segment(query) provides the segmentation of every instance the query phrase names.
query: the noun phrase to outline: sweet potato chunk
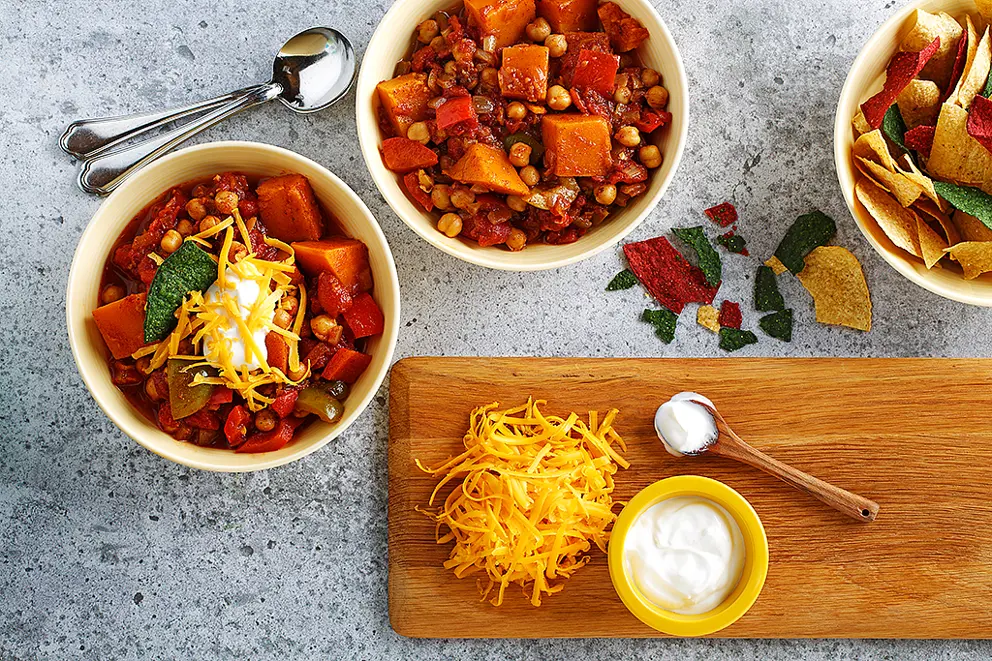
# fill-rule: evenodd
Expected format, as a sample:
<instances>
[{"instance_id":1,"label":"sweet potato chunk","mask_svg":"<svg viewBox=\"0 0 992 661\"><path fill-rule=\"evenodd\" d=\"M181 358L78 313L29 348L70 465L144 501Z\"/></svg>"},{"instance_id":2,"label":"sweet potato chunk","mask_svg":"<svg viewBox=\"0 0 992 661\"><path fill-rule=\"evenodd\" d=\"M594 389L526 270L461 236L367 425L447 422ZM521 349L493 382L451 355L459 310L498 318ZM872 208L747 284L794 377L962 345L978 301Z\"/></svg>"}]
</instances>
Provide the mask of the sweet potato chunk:
<instances>
[{"instance_id":1,"label":"sweet potato chunk","mask_svg":"<svg viewBox=\"0 0 992 661\"><path fill-rule=\"evenodd\" d=\"M309 182L303 175L290 174L264 180L257 189L260 218L272 236L286 242L319 239L323 231L322 215Z\"/></svg>"},{"instance_id":2,"label":"sweet potato chunk","mask_svg":"<svg viewBox=\"0 0 992 661\"><path fill-rule=\"evenodd\" d=\"M592 31L596 29L598 21L597 16L597 8L598 0L538 0L537 13L548 21L554 33L564 33L576 31Z\"/></svg>"},{"instance_id":3,"label":"sweet potato chunk","mask_svg":"<svg viewBox=\"0 0 992 661\"><path fill-rule=\"evenodd\" d=\"M546 149L545 156L545 163L558 176L602 176L607 174L611 165L611 139L609 125L605 119L596 115L561 114L559 115L546 115L542 120L542 139Z\"/></svg>"},{"instance_id":4,"label":"sweet potato chunk","mask_svg":"<svg viewBox=\"0 0 992 661\"><path fill-rule=\"evenodd\" d=\"M115 359L121 359L129 356L144 345L144 326L146 293L128 295L117 301L100 307L93 311L93 318L107 346Z\"/></svg>"},{"instance_id":5,"label":"sweet potato chunk","mask_svg":"<svg viewBox=\"0 0 992 661\"><path fill-rule=\"evenodd\" d=\"M572 78L580 61L581 51L586 50L613 55L609 39L605 33L599 32L571 32L565 34L567 45L567 51L561 59L561 74L565 87L573 87Z\"/></svg>"},{"instance_id":6,"label":"sweet potato chunk","mask_svg":"<svg viewBox=\"0 0 992 661\"><path fill-rule=\"evenodd\" d=\"M506 97L536 102L543 102L547 96L547 89L549 62L549 51L547 47L535 45L516 45L502 50L502 64L498 76L502 94Z\"/></svg>"},{"instance_id":7,"label":"sweet potato chunk","mask_svg":"<svg viewBox=\"0 0 992 661\"><path fill-rule=\"evenodd\" d=\"M483 38L490 36L495 37L495 51L514 44L523 37L526 27L536 16L535 0L465 0L464 5L468 15L469 25L478 27Z\"/></svg>"},{"instance_id":8,"label":"sweet potato chunk","mask_svg":"<svg viewBox=\"0 0 992 661\"><path fill-rule=\"evenodd\" d=\"M423 73L410 73L379 83L376 88L381 105L397 135L401 137L406 137L408 127L415 122L427 119L428 113L428 108L427 104L433 96L427 85L427 75Z\"/></svg>"},{"instance_id":9,"label":"sweet potato chunk","mask_svg":"<svg viewBox=\"0 0 992 661\"><path fill-rule=\"evenodd\" d=\"M633 18L613 2L606 2L598 7L597 11L605 31L609 38L611 45L619 52L627 52L636 48L649 37L649 33L639 21Z\"/></svg>"},{"instance_id":10,"label":"sweet potato chunk","mask_svg":"<svg viewBox=\"0 0 992 661\"><path fill-rule=\"evenodd\" d=\"M323 271L331 271L350 292L366 291L371 289L372 281L367 248L361 241L345 237L330 237L319 241L293 242L297 262L306 274L312 277Z\"/></svg>"},{"instance_id":11,"label":"sweet potato chunk","mask_svg":"<svg viewBox=\"0 0 992 661\"><path fill-rule=\"evenodd\" d=\"M529 189L510 162L508 157L502 150L480 143L475 143L468 147L463 157L445 172L453 179L463 183L477 184L485 187L494 192L522 196L529 195Z\"/></svg>"},{"instance_id":12,"label":"sweet potato chunk","mask_svg":"<svg viewBox=\"0 0 992 661\"><path fill-rule=\"evenodd\" d=\"M265 338L265 345L267 356L267 362L270 366L281 370L284 374L288 373L288 365L289 347L284 338L274 331L270 331Z\"/></svg>"}]
</instances>

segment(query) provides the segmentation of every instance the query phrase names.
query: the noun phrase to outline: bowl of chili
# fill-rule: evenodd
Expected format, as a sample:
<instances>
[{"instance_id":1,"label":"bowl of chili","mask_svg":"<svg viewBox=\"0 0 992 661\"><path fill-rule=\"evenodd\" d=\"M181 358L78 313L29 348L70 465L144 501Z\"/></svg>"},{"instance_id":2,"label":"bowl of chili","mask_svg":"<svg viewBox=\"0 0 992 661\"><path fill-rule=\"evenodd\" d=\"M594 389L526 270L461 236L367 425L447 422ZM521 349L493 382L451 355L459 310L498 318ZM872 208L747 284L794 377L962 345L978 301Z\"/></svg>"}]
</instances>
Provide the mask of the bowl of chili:
<instances>
[{"instance_id":1,"label":"bowl of chili","mask_svg":"<svg viewBox=\"0 0 992 661\"><path fill-rule=\"evenodd\" d=\"M175 462L200 469L230 472L258 470L289 463L319 449L343 432L362 414L386 376L398 334L399 286L391 251L377 222L357 195L330 171L305 157L275 146L246 142L218 142L187 148L155 162L119 188L99 208L79 241L69 274L66 308L70 345L80 374L98 405L122 431L147 449ZM238 304L245 316L235 321Z\"/></svg>"},{"instance_id":2,"label":"bowl of chili","mask_svg":"<svg viewBox=\"0 0 992 661\"><path fill-rule=\"evenodd\" d=\"M596 0L469 0L454 7L446 0L395 3L379 23L366 51L357 86L357 128L363 156L379 191L396 214L423 239L440 250L471 263L502 270L528 271L555 268L585 259L617 243L645 219L664 194L680 162L688 130L688 93L685 73L677 45L654 7L645 0L622 0L600 3Z\"/></svg>"}]
</instances>

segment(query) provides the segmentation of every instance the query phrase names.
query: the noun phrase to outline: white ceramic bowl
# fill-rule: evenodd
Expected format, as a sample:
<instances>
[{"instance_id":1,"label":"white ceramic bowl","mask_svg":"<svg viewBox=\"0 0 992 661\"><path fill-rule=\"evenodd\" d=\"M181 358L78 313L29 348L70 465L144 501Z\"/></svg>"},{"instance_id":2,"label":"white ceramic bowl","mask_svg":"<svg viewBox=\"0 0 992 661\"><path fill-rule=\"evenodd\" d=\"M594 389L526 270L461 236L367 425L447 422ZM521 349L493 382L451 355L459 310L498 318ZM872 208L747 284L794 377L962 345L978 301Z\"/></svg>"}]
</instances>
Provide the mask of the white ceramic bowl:
<instances>
[{"instance_id":1,"label":"white ceramic bowl","mask_svg":"<svg viewBox=\"0 0 992 661\"><path fill-rule=\"evenodd\" d=\"M928 271L922 261L915 259L894 245L855 196L855 184L859 174L854 164L852 150L854 137L851 122L861 103L881 89L887 65L905 34L913 28L913 13L918 8L934 13L945 11L958 19L966 13L977 14L973 0L924 0L909 3L883 24L867 42L852 65L841 93L835 117L834 136L834 158L840 185L846 202L859 228L877 253L898 272L921 287L949 299L978 306L992 306L992 274L985 274L971 281L965 280L959 271L948 268L935 268Z\"/></svg>"},{"instance_id":2,"label":"white ceramic bowl","mask_svg":"<svg viewBox=\"0 0 992 661\"><path fill-rule=\"evenodd\" d=\"M582 260L618 243L642 221L660 200L674 175L682 156L688 129L688 91L686 77L678 47L658 13L648 0L617 0L620 6L649 30L651 37L636 50L644 64L657 70L670 93L669 111L673 114L672 125L656 132L654 140L663 154L663 165L651 173L646 193L625 208L612 213L609 219L572 244L562 245L534 244L519 252L512 252L500 247L480 247L474 242L458 238L449 238L436 229L436 221L440 214L428 214L414 204L402 190L399 177L383 165L379 149L382 139L373 102L376 84L393 77L395 65L406 56L416 25L438 11L452 9L452 0L397 0L381 20L366 50L357 85L356 113L359 138L364 159L381 194L393 210L408 226L429 243L445 252L471 263L502 270L529 271L556 268Z\"/></svg>"},{"instance_id":3,"label":"white ceramic bowl","mask_svg":"<svg viewBox=\"0 0 992 661\"><path fill-rule=\"evenodd\" d=\"M79 372L97 403L119 428L144 447L172 461L200 469L229 472L258 470L285 464L312 453L346 430L363 412L379 388L389 368L398 333L400 309L398 281L393 258L381 229L363 202L346 184L324 167L306 158L279 147L249 142L217 142L183 149L154 162L125 183L100 206L78 243L70 272L66 297L66 309L69 340ZM111 381L108 363L109 354L90 313L97 307L102 270L113 244L133 216L172 186L225 171L235 171L258 176L272 176L294 171L307 176L320 202L335 216L347 234L367 244L374 281L373 296L383 311L386 323L384 332L367 343L373 361L353 387L342 419L333 425L318 421L305 428L287 447L273 453L239 454L229 450L205 448L176 440L160 430L131 405Z\"/></svg>"}]
</instances>

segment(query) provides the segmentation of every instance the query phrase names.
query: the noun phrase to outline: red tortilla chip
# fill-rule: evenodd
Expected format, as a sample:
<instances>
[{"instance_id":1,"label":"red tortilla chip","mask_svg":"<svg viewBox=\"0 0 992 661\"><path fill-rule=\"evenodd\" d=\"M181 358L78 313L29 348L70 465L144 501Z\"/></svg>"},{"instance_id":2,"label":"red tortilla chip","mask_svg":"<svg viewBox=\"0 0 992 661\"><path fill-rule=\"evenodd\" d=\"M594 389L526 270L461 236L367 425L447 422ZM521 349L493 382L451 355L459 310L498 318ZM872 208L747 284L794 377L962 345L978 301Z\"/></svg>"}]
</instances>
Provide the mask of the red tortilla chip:
<instances>
[{"instance_id":1,"label":"red tortilla chip","mask_svg":"<svg viewBox=\"0 0 992 661\"><path fill-rule=\"evenodd\" d=\"M940 46L940 38L936 37L928 46L918 52L900 52L893 57L886 70L886 79L882 90L861 105L862 112L866 120L872 128L879 128L888 109L895 101L899 94L920 72Z\"/></svg>"},{"instance_id":2,"label":"red tortilla chip","mask_svg":"<svg viewBox=\"0 0 992 661\"><path fill-rule=\"evenodd\" d=\"M691 265L685 257L663 236L643 241L624 245L623 249L631 270L648 291L657 301L676 314L680 314L687 303L696 302L709 304L713 301L719 286L709 286L703 273L698 267Z\"/></svg>"},{"instance_id":3,"label":"red tortilla chip","mask_svg":"<svg viewBox=\"0 0 992 661\"><path fill-rule=\"evenodd\" d=\"M968 134L988 150L992 153L992 101L980 95L976 95L973 100L968 116L966 125Z\"/></svg>"},{"instance_id":4,"label":"red tortilla chip","mask_svg":"<svg viewBox=\"0 0 992 661\"><path fill-rule=\"evenodd\" d=\"M904 144L908 148L918 152L928 159L933 145L936 127L928 125L921 125L907 131L904 135Z\"/></svg>"},{"instance_id":5,"label":"red tortilla chip","mask_svg":"<svg viewBox=\"0 0 992 661\"><path fill-rule=\"evenodd\" d=\"M705 210L704 213L715 223L722 227L726 227L738 221L738 214L736 209L730 202L725 202Z\"/></svg>"},{"instance_id":6,"label":"red tortilla chip","mask_svg":"<svg viewBox=\"0 0 992 661\"><path fill-rule=\"evenodd\" d=\"M742 314L739 304L728 300L724 300L721 305L719 317L719 323L721 327L726 327L740 329L742 324Z\"/></svg>"},{"instance_id":7,"label":"red tortilla chip","mask_svg":"<svg viewBox=\"0 0 992 661\"><path fill-rule=\"evenodd\" d=\"M963 72L966 60L968 36L966 31L958 41L958 47L948 85L941 98L941 103L945 102L956 87Z\"/></svg>"}]
</instances>

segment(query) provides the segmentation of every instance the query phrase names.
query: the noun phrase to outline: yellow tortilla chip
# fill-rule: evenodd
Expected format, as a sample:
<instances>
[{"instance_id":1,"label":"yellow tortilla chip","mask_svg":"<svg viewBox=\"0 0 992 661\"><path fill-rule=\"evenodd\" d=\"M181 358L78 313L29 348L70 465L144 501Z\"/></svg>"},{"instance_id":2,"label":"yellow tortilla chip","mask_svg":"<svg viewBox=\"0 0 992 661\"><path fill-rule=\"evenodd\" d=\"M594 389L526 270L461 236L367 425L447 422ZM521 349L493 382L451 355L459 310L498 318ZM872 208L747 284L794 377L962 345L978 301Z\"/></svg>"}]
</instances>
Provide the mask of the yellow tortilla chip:
<instances>
[{"instance_id":1,"label":"yellow tortilla chip","mask_svg":"<svg viewBox=\"0 0 992 661\"><path fill-rule=\"evenodd\" d=\"M992 172L992 154L967 133L968 113L963 107L946 102L942 107L936 128L931 154L927 162L927 170L931 176L968 185L981 185L990 179Z\"/></svg>"},{"instance_id":2,"label":"yellow tortilla chip","mask_svg":"<svg viewBox=\"0 0 992 661\"><path fill-rule=\"evenodd\" d=\"M765 265L772 269L772 270L776 276L780 275L786 272L788 269L777 257L773 255L764 262L764 266Z\"/></svg>"},{"instance_id":3,"label":"yellow tortilla chip","mask_svg":"<svg viewBox=\"0 0 992 661\"><path fill-rule=\"evenodd\" d=\"M954 225L960 233L960 239L966 242L985 242L992 241L992 231L977 218L957 209L952 219ZM949 244L953 245L958 242L949 240Z\"/></svg>"},{"instance_id":4,"label":"yellow tortilla chip","mask_svg":"<svg viewBox=\"0 0 992 661\"><path fill-rule=\"evenodd\" d=\"M992 271L992 242L963 242L945 249L950 255L960 263L966 280L972 280L984 273Z\"/></svg>"},{"instance_id":5,"label":"yellow tortilla chip","mask_svg":"<svg viewBox=\"0 0 992 661\"><path fill-rule=\"evenodd\" d=\"M974 98L985 86L992 63L992 49L988 27L984 33L973 54L969 44L969 57L955 91L951 97L962 108L968 109ZM969 40L971 40L974 29L969 17L968 21L969 31Z\"/></svg>"},{"instance_id":6,"label":"yellow tortilla chip","mask_svg":"<svg viewBox=\"0 0 992 661\"><path fill-rule=\"evenodd\" d=\"M992 0L975 0L975 5L980 15L988 22L992 22Z\"/></svg>"},{"instance_id":7,"label":"yellow tortilla chip","mask_svg":"<svg viewBox=\"0 0 992 661\"><path fill-rule=\"evenodd\" d=\"M921 199L914 205L914 209L919 214L924 214L936 220L943 232L947 244L952 245L961 241L961 237L956 227L949 217L938 208L932 201L925 199Z\"/></svg>"},{"instance_id":8,"label":"yellow tortilla chip","mask_svg":"<svg viewBox=\"0 0 992 661\"><path fill-rule=\"evenodd\" d=\"M921 125L931 125L935 123L940 111L941 99L940 89L934 81L918 79L912 80L909 84L899 95L896 101L899 110L908 129L914 128Z\"/></svg>"},{"instance_id":9,"label":"yellow tortilla chip","mask_svg":"<svg viewBox=\"0 0 992 661\"><path fill-rule=\"evenodd\" d=\"M891 196L867 178L862 178L857 182L855 191L858 198L888 238L898 247L917 257L921 256L917 227L918 217L914 211L903 207Z\"/></svg>"},{"instance_id":10,"label":"yellow tortilla chip","mask_svg":"<svg viewBox=\"0 0 992 661\"><path fill-rule=\"evenodd\" d=\"M934 81L940 89L946 89L951 76L959 40L964 34L963 28L953 17L946 13L934 14L918 9L915 14L915 25L900 44L900 50L915 52L920 51L932 42L935 38L940 37L940 45L936 53L931 58L921 72L920 77Z\"/></svg>"},{"instance_id":11,"label":"yellow tortilla chip","mask_svg":"<svg viewBox=\"0 0 992 661\"><path fill-rule=\"evenodd\" d=\"M935 231L932 229L926 221L918 217L918 239L921 250L921 254L927 269L932 269L945 255L945 251L948 247L948 243Z\"/></svg>"},{"instance_id":12,"label":"yellow tortilla chip","mask_svg":"<svg viewBox=\"0 0 992 661\"><path fill-rule=\"evenodd\" d=\"M908 168L899 168L899 163L897 160L897 166L902 174L922 187L925 194L930 200L934 202L940 211L945 212L950 209L950 205L942 198L937 193L931 178L925 174L916 166L911 157L907 153L902 160Z\"/></svg>"},{"instance_id":13,"label":"yellow tortilla chip","mask_svg":"<svg viewBox=\"0 0 992 661\"><path fill-rule=\"evenodd\" d=\"M719 312L715 307L708 305L703 305L698 308L697 315L697 323L707 329L715 333L719 333L720 329L719 318Z\"/></svg>"},{"instance_id":14,"label":"yellow tortilla chip","mask_svg":"<svg viewBox=\"0 0 992 661\"><path fill-rule=\"evenodd\" d=\"M858 158L863 158L878 163L890 171L895 172L896 168L895 162L889 151L881 130L875 130L862 135L855 141L852 151L853 155Z\"/></svg>"},{"instance_id":15,"label":"yellow tortilla chip","mask_svg":"<svg viewBox=\"0 0 992 661\"><path fill-rule=\"evenodd\" d=\"M856 138L863 134L871 132L873 129L868 123L859 107L852 121L852 126L855 132L855 136Z\"/></svg>"},{"instance_id":16,"label":"yellow tortilla chip","mask_svg":"<svg viewBox=\"0 0 992 661\"><path fill-rule=\"evenodd\" d=\"M862 172L894 196L903 207L909 207L924 194L923 188L900 172L892 172L872 161L858 157L859 164L864 168Z\"/></svg>"},{"instance_id":17,"label":"yellow tortilla chip","mask_svg":"<svg viewBox=\"0 0 992 661\"><path fill-rule=\"evenodd\" d=\"M820 323L842 325L869 332L871 325L872 305L861 265L855 256L845 248L838 246L822 246L815 249L806 256L804 268L797 276L804 288L808 290L814 299L816 319Z\"/></svg>"},{"instance_id":18,"label":"yellow tortilla chip","mask_svg":"<svg viewBox=\"0 0 992 661\"><path fill-rule=\"evenodd\" d=\"M975 27L970 17L966 15L966 23L967 27L966 34L967 43L966 48L966 59L959 78L953 90L946 101L952 103L956 102L957 97L962 85L975 58L978 48L979 41Z\"/></svg>"}]
</instances>

